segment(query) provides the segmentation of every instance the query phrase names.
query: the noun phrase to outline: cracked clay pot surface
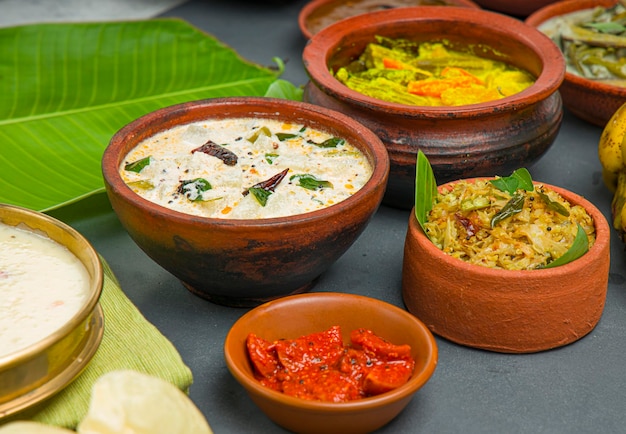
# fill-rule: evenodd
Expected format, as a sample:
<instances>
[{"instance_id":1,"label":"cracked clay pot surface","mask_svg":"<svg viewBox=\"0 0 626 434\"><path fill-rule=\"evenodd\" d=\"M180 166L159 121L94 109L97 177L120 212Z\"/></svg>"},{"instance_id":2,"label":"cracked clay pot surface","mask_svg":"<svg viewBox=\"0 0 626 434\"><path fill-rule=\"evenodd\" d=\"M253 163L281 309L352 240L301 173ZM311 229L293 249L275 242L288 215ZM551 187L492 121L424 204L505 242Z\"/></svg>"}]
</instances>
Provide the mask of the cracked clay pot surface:
<instances>
[{"instance_id":1,"label":"cracked clay pot surface","mask_svg":"<svg viewBox=\"0 0 626 434\"><path fill-rule=\"evenodd\" d=\"M471 264L445 254L428 239L412 211L405 241L402 280L403 298L408 310L423 321L432 332L458 344L502 353L531 353L555 348L574 342L591 332L600 319L605 303L610 262L610 231L606 219L596 207L579 195L547 184L542 184L559 193L572 204L582 205L595 221L596 241L589 251L576 260L558 267L538 270L510 270L494 269Z\"/></svg>"}]
</instances>

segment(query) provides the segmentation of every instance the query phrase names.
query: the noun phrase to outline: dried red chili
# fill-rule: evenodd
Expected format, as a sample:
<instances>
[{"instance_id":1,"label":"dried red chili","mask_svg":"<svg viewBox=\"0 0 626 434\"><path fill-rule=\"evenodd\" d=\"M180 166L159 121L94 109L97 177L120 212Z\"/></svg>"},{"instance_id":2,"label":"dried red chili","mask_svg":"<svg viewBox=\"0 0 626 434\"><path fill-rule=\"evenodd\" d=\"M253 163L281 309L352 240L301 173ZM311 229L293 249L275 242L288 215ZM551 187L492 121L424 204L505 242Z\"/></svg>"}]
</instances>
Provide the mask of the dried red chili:
<instances>
[{"instance_id":1,"label":"dried red chili","mask_svg":"<svg viewBox=\"0 0 626 434\"><path fill-rule=\"evenodd\" d=\"M199 147L192 150L191 153L201 152L214 157L218 158L223 161L225 165L232 166L236 165L238 158L236 154L222 146L219 145L210 140L204 144Z\"/></svg>"},{"instance_id":2,"label":"dried red chili","mask_svg":"<svg viewBox=\"0 0 626 434\"><path fill-rule=\"evenodd\" d=\"M254 369L256 378L265 386L289 395L310 400L337 402L344 402L381 394L399 387L407 382L412 374L415 364L409 345L395 345L374 334L371 330L363 329L354 330L350 335L351 344L345 346L342 340L340 326L334 326L327 330L289 340L285 339L269 342L250 332L246 342L249 356Z\"/></svg>"}]
</instances>

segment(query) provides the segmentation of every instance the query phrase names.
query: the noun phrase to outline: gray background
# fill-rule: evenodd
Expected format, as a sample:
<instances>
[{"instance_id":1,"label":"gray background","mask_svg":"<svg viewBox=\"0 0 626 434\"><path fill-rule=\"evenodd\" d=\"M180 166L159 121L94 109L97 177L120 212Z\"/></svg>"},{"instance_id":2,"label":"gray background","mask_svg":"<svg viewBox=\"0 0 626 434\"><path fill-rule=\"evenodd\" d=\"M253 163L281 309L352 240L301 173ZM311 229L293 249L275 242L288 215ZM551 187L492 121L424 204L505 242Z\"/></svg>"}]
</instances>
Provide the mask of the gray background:
<instances>
[{"instance_id":1,"label":"gray background","mask_svg":"<svg viewBox=\"0 0 626 434\"><path fill-rule=\"evenodd\" d=\"M626 354L626 313L624 245L613 232L610 281L604 314L596 328L580 341L559 349L528 355L507 355L471 349L438 338L439 364L433 377L415 397L402 414L379 432L444 433L617 433L626 431L626 375L623 367ZM124 290L146 317L172 341L195 374L190 396L206 416L215 433L258 433L283 432L255 406L227 371L222 354L223 340L229 328L246 310L213 305L188 293L177 280L151 261L129 238L112 212L105 196L99 195L53 213L81 231L108 261L120 280ZM159 15L181 17L216 37L239 52L245 58L263 65L271 65L274 55L287 60L284 78L299 85L308 81L300 57L305 42L297 26L298 13L307 1L192 0L188 1L126 1L0 0L0 26L47 20L87 20L149 17ZM409 211L382 206L367 229L348 252L321 278L314 291L334 291L364 294L402 306L400 287L403 246ZM610 219L611 195L602 183L596 146L602 130L574 117L566 111L563 125L555 143L542 159L530 169L534 179L563 187L587 197ZM81 218L71 217L77 211L83 214Z\"/></svg>"}]
</instances>

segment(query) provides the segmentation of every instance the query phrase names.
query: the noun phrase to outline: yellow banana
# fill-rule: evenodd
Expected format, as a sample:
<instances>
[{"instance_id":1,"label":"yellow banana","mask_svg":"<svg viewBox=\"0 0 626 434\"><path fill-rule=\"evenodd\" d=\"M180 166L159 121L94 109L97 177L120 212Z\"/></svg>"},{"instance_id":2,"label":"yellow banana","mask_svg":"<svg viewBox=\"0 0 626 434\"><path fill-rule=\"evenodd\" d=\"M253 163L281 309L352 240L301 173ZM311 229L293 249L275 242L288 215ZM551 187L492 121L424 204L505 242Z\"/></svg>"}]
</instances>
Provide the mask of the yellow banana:
<instances>
[{"instance_id":1,"label":"yellow banana","mask_svg":"<svg viewBox=\"0 0 626 434\"><path fill-rule=\"evenodd\" d=\"M626 103L616 110L604 128L599 141L598 150L598 155L601 163L604 170L610 173L617 173L626 167L626 149L622 145L626 136Z\"/></svg>"},{"instance_id":2,"label":"yellow banana","mask_svg":"<svg viewBox=\"0 0 626 434\"><path fill-rule=\"evenodd\" d=\"M611 205L611 208L613 220L613 226L619 233L622 238L624 237L626 226L626 171L618 172L616 188Z\"/></svg>"}]
</instances>

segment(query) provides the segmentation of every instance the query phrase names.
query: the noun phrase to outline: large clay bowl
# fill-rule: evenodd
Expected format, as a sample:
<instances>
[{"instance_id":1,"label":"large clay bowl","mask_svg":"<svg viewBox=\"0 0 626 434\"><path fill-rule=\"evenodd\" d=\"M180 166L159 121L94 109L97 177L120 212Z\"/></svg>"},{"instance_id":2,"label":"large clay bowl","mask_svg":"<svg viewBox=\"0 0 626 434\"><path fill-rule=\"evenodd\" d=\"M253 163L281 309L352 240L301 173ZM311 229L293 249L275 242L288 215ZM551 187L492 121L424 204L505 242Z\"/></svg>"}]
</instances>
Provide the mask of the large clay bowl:
<instances>
[{"instance_id":1,"label":"large clay bowl","mask_svg":"<svg viewBox=\"0 0 626 434\"><path fill-rule=\"evenodd\" d=\"M434 373L438 359L438 351L434 337L422 322L403 309L379 300L359 295L336 293L312 293L291 296L269 302L246 313L233 325L225 339L224 354L227 367L236 380L242 385L256 405L275 423L291 431L300 433L355 434L372 432L390 422L409 404L416 392L426 384ZM412 377L401 387L379 395L352 401L339 403L312 401L285 395L264 386L255 378L246 347L246 337L252 332L264 339L271 341L283 338L291 339L326 330L333 326L340 326L345 343L349 343L349 332L358 328L366 328L393 343L410 345L416 364Z\"/></svg>"},{"instance_id":2,"label":"large clay bowl","mask_svg":"<svg viewBox=\"0 0 626 434\"><path fill-rule=\"evenodd\" d=\"M510 270L494 269L471 264L445 254L428 239L412 212L405 241L402 283L402 293L407 308L424 322L432 332L459 344L491 351L509 353L531 353L563 346L578 340L591 332L601 318L606 298L610 260L610 230L605 218L595 206L579 195L557 187L543 184L559 193L571 203L583 206L595 221L596 241L587 253L576 260L558 267L538 270Z\"/></svg>"},{"instance_id":3,"label":"large clay bowl","mask_svg":"<svg viewBox=\"0 0 626 434\"><path fill-rule=\"evenodd\" d=\"M298 21L299 27L304 37L308 39L320 30L330 24L345 18L375 11L400 7L439 5L446 6L458 6L463 7L480 8L477 4L470 0L385 0L381 1L377 0L352 0L348 2L344 0L314 0L309 2L302 8L298 17Z\"/></svg>"},{"instance_id":4,"label":"large clay bowl","mask_svg":"<svg viewBox=\"0 0 626 434\"><path fill-rule=\"evenodd\" d=\"M0 225L5 225L33 232L58 244L70 251L84 266L88 274L87 295L77 311L57 328L51 329L49 318L37 317L42 323L48 325L48 335L19 350L8 353L0 352L0 426L4 417L11 416L49 398L70 384L85 368L95 354L103 337L104 323L103 312L99 303L103 285L103 272L99 256L93 247L83 236L70 226L45 214L12 205L0 204ZM41 297L42 293L54 294L54 286L32 287L32 298ZM42 264L42 258L36 254L25 259L25 252L18 248L13 256ZM2 314L12 317L20 312L12 313L11 299L8 305L4 299ZM33 333L24 327L21 332L25 337ZM49 246L43 246L41 252L49 255ZM13 275L20 279L23 274L16 271ZM14 288L20 284L15 285L8 282L8 288ZM30 316L22 312L22 318ZM4 245L0 248L14 248ZM4 271L11 270L4 265ZM54 315L48 311L46 315Z\"/></svg>"},{"instance_id":5,"label":"large clay bowl","mask_svg":"<svg viewBox=\"0 0 626 434\"><path fill-rule=\"evenodd\" d=\"M626 100L626 88L596 82L566 71L565 78L560 88L564 106L576 116L596 126L604 127L614 113ZM525 22L530 25L537 27L551 18L585 9L592 9L597 6L611 7L617 4L617 0L564 0L540 9L528 17Z\"/></svg>"},{"instance_id":6,"label":"large clay bowl","mask_svg":"<svg viewBox=\"0 0 626 434\"><path fill-rule=\"evenodd\" d=\"M384 193L389 171L389 161L385 147L376 135L359 123L339 113L301 102L266 98L235 97L190 102L164 108L148 114L130 123L115 134L103 155L102 166L106 189L113 208L122 224L139 247L156 262L181 280L187 288L195 294L217 303L234 306L252 306L277 297L309 290L320 275L348 249L365 228L379 205ZM373 168L372 176L360 190L345 200L323 209L302 214L276 218L256 219L232 219L206 218L175 211L147 200L132 191L124 182L119 173L119 167L125 156L134 146L148 137L176 126L208 119L238 118L251 117L288 120L326 131L345 139L363 151Z\"/></svg>"},{"instance_id":7,"label":"large clay bowl","mask_svg":"<svg viewBox=\"0 0 626 434\"><path fill-rule=\"evenodd\" d=\"M476 0L476 3L482 7L487 9L519 17L525 17L543 7L558 2L555 0L508 0Z\"/></svg>"},{"instance_id":8,"label":"large clay bowl","mask_svg":"<svg viewBox=\"0 0 626 434\"><path fill-rule=\"evenodd\" d=\"M517 20L504 15L477 9L454 7L432 7L425 6L381 11L349 18L326 28L316 34L304 48L303 59L310 80L305 89L304 100L342 112L358 120L376 133L386 145L391 159L391 170L384 202L389 205L410 209L414 202L415 161L419 148L427 155L440 182L478 176L490 176L494 173L509 173L519 167L529 167L547 151L557 136L562 120L562 103L558 89L563 79L565 67L562 53L551 40L537 30ZM412 106L387 102L366 96L350 89L335 79L331 72L358 57L375 35L426 41L446 39L453 45L466 48L467 44L484 45L494 50L485 53L527 70L537 77L535 84L520 93L497 101L454 107Z\"/></svg>"}]
</instances>

